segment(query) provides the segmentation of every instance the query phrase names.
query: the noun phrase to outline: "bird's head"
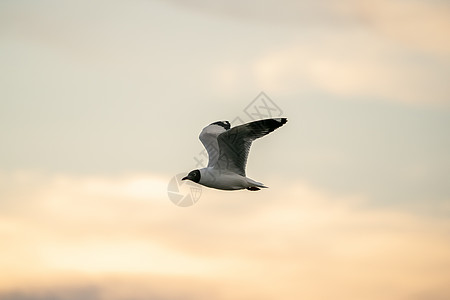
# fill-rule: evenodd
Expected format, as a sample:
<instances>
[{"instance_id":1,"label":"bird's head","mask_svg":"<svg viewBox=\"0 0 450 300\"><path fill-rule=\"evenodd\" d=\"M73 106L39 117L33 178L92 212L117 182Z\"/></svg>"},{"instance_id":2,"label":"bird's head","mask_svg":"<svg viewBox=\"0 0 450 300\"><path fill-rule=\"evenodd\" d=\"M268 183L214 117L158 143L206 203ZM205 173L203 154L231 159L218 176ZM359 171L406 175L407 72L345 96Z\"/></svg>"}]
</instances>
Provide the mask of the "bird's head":
<instances>
[{"instance_id":1,"label":"bird's head","mask_svg":"<svg viewBox=\"0 0 450 300\"><path fill-rule=\"evenodd\" d=\"M196 183L198 183L200 181L201 175L199 170L197 169L198 170L193 170L186 176L182 178L182 180L186 180L187 179L192 181Z\"/></svg>"}]
</instances>

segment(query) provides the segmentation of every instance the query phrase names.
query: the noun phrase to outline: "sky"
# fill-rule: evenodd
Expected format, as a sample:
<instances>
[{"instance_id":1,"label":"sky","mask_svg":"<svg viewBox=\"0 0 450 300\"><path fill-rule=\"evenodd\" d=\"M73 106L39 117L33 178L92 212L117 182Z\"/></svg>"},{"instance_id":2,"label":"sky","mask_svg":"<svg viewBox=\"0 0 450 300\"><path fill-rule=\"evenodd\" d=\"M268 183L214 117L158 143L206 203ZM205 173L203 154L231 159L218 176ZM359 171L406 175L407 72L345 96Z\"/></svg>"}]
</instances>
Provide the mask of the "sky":
<instances>
[{"instance_id":1,"label":"sky","mask_svg":"<svg viewBox=\"0 0 450 300\"><path fill-rule=\"evenodd\" d=\"M5 0L0 2L0 300L245 299L448 299L450 295L450 131L450 3L444 0L238 1L175 0L89 1L47 1ZM169 198L172 178L199 167L198 160L205 161L198 135L203 127L218 120L228 120L236 125L264 117L288 117L288 124L252 144L246 175L270 187L261 191L221 191L200 187L201 196L193 206L179 207Z\"/></svg>"}]
</instances>

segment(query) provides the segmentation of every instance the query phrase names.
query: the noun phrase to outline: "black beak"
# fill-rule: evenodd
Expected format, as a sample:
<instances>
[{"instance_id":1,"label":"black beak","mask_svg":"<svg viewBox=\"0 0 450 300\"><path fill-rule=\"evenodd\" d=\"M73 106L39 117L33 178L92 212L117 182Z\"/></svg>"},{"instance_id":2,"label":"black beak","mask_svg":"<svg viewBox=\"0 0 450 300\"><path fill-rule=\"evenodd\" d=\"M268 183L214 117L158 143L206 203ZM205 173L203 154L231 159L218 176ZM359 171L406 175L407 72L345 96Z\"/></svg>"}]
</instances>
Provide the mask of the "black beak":
<instances>
[{"instance_id":1,"label":"black beak","mask_svg":"<svg viewBox=\"0 0 450 300\"><path fill-rule=\"evenodd\" d=\"M183 178L180 180L185 180L189 179L187 176Z\"/></svg>"}]
</instances>

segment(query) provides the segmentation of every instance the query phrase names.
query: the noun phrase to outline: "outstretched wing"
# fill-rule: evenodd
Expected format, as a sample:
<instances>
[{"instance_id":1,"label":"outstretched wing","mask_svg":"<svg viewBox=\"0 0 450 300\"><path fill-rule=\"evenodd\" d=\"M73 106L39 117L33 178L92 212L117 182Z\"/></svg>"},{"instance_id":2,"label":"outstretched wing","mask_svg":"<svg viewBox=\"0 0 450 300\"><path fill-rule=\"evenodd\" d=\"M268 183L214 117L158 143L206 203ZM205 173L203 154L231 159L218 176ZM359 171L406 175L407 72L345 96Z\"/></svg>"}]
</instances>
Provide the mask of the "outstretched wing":
<instances>
[{"instance_id":1,"label":"outstretched wing","mask_svg":"<svg viewBox=\"0 0 450 300\"><path fill-rule=\"evenodd\" d=\"M219 146L217 141L217 137L222 133L230 129L230 123L227 121L217 121L205 127L201 132L199 136L200 140L204 146L208 154L209 161L208 163L208 167L213 166L217 162L219 155Z\"/></svg>"},{"instance_id":2,"label":"outstretched wing","mask_svg":"<svg viewBox=\"0 0 450 300\"><path fill-rule=\"evenodd\" d=\"M245 169L249 151L250 151L251 143L255 140L271 132L280 127L287 122L287 118L274 118L272 119L265 119L252 122L235 127L220 134L217 138L219 149L219 156L216 163L212 166L221 170L228 170L236 173L245 176Z\"/></svg>"}]
</instances>

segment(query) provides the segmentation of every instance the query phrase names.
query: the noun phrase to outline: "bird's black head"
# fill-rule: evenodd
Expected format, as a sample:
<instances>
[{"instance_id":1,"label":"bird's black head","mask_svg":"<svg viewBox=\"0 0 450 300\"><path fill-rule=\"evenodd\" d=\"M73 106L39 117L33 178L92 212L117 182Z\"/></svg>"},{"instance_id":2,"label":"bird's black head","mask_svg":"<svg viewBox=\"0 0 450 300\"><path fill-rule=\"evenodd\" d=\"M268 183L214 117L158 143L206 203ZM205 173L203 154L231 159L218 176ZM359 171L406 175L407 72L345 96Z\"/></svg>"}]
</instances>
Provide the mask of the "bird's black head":
<instances>
[{"instance_id":1,"label":"bird's black head","mask_svg":"<svg viewBox=\"0 0 450 300\"><path fill-rule=\"evenodd\" d=\"M200 172L199 170L194 170L190 172L189 173L186 177L182 178L182 180L184 180L188 179L194 182L199 183L201 177Z\"/></svg>"}]
</instances>

